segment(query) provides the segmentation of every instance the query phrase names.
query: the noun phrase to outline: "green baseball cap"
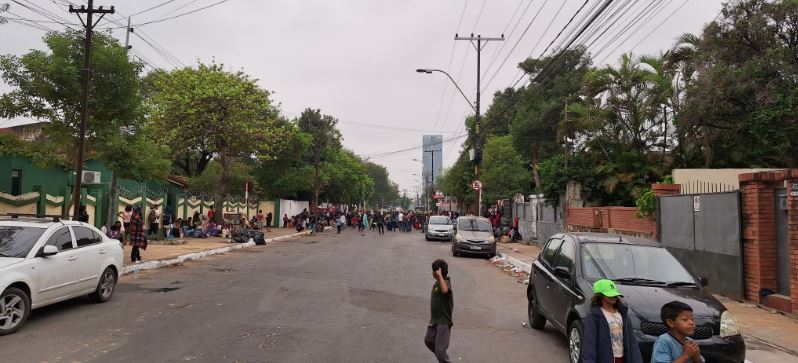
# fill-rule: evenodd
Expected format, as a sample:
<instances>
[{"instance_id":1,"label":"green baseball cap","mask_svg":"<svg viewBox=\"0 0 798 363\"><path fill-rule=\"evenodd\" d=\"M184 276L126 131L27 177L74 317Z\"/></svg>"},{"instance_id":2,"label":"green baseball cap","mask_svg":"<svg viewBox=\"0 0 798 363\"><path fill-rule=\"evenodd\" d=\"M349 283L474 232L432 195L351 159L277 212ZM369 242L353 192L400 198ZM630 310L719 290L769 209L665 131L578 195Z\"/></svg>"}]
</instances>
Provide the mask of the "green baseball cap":
<instances>
[{"instance_id":1,"label":"green baseball cap","mask_svg":"<svg viewBox=\"0 0 798 363\"><path fill-rule=\"evenodd\" d=\"M593 289L594 293L599 293L605 296L610 297L615 297L619 296L624 297L617 289L615 284L612 280L606 279L602 279L596 281L593 285Z\"/></svg>"}]
</instances>

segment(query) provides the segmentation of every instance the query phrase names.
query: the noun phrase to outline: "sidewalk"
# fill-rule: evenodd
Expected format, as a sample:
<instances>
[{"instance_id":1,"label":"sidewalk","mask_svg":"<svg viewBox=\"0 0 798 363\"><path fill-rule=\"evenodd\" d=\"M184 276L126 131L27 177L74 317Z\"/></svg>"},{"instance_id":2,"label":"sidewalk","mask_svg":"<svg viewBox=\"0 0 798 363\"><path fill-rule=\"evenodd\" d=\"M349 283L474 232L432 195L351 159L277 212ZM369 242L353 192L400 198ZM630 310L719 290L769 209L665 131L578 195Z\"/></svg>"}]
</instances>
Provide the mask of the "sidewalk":
<instances>
[{"instance_id":1,"label":"sidewalk","mask_svg":"<svg viewBox=\"0 0 798 363\"><path fill-rule=\"evenodd\" d=\"M771 350L776 350L798 358L798 319L770 309L760 307L752 303L738 301L719 295L714 296L732 313L740 326L741 331L746 340L749 359L757 363L777 360L784 362L790 362L798 360L790 360L783 355L775 355L766 351ZM520 271L531 273L531 263L538 255L541 249L536 245L528 245L520 243L497 243L498 257L506 259L507 265ZM526 276L515 273L516 277L522 278ZM505 271L514 272L504 266Z\"/></svg>"},{"instance_id":2,"label":"sidewalk","mask_svg":"<svg viewBox=\"0 0 798 363\"><path fill-rule=\"evenodd\" d=\"M137 270L146 270L180 263L186 260L195 259L215 254L227 252L232 250L254 246L254 242L242 243L231 243L229 238L210 237L208 238L185 238L186 244L165 245L158 244L158 241L151 241L146 250L141 250L142 262L133 264L130 259L131 245L124 245L124 254L123 275ZM305 234L306 232L297 233L294 228L273 228L271 232L267 232L264 236L267 243L277 240Z\"/></svg>"}]
</instances>

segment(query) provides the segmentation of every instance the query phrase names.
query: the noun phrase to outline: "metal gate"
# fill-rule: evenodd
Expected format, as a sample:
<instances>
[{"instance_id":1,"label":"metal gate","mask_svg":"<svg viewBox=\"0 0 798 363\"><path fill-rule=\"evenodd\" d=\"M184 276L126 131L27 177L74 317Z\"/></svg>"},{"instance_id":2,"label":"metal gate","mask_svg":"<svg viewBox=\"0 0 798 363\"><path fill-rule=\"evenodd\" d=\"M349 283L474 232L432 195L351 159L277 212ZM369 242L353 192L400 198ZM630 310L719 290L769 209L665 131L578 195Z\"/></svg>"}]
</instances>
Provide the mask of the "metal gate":
<instances>
[{"instance_id":1,"label":"metal gate","mask_svg":"<svg viewBox=\"0 0 798 363\"><path fill-rule=\"evenodd\" d=\"M788 235L787 208L786 189L775 189L775 210L776 234L777 248L776 252L777 262L777 273L778 293L789 297L791 291L790 284L790 244Z\"/></svg>"},{"instance_id":2,"label":"metal gate","mask_svg":"<svg viewBox=\"0 0 798 363\"><path fill-rule=\"evenodd\" d=\"M657 233L659 241L695 276L708 278L711 291L734 297L744 298L743 258L741 236L741 217L739 192L696 194L658 197L657 210Z\"/></svg>"},{"instance_id":3,"label":"metal gate","mask_svg":"<svg viewBox=\"0 0 798 363\"><path fill-rule=\"evenodd\" d=\"M564 231L563 208L563 204L561 201L556 207L543 203L538 204L539 206L538 211L537 230L538 244L542 245L546 243L551 236L557 233L560 233Z\"/></svg>"}]
</instances>

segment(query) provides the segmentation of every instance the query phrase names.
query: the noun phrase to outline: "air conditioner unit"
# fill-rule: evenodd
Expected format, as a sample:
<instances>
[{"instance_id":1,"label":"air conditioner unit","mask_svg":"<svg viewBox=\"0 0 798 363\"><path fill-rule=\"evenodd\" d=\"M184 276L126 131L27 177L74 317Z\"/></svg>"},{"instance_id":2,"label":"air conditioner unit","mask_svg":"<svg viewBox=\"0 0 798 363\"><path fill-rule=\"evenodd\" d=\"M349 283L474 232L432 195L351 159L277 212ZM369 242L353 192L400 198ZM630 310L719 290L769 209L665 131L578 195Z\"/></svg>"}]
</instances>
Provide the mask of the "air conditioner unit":
<instances>
[{"instance_id":1,"label":"air conditioner unit","mask_svg":"<svg viewBox=\"0 0 798 363\"><path fill-rule=\"evenodd\" d=\"M97 171L83 171L82 174L82 184L100 184L101 182L101 173Z\"/></svg>"}]
</instances>

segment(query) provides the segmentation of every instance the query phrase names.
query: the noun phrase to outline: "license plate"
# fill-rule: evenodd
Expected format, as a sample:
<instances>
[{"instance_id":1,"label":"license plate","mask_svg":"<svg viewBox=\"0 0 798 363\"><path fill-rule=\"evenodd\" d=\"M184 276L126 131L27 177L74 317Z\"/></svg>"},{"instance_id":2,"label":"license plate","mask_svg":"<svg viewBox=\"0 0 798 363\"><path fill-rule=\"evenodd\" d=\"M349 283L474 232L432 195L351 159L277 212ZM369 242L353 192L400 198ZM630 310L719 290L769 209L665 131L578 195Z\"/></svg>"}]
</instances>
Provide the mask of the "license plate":
<instances>
[{"instance_id":1,"label":"license plate","mask_svg":"<svg viewBox=\"0 0 798 363\"><path fill-rule=\"evenodd\" d=\"M446 234L444 233L438 233L437 236L446 236Z\"/></svg>"},{"instance_id":2,"label":"license plate","mask_svg":"<svg viewBox=\"0 0 798 363\"><path fill-rule=\"evenodd\" d=\"M479 246L470 246L470 249L473 250L480 250L483 249Z\"/></svg>"}]
</instances>

